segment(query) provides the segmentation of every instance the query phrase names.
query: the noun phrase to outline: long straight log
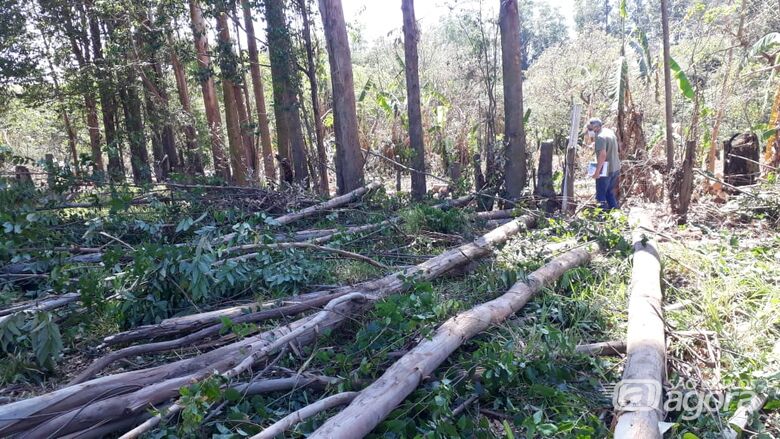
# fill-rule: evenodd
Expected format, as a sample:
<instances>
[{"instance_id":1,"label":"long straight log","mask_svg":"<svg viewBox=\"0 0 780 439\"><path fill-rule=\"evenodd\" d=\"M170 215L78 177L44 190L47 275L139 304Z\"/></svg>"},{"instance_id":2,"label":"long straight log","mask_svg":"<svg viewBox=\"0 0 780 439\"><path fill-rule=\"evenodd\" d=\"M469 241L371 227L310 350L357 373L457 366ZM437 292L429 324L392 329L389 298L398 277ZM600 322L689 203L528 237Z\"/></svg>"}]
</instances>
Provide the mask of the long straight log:
<instances>
[{"instance_id":1,"label":"long straight log","mask_svg":"<svg viewBox=\"0 0 780 439\"><path fill-rule=\"evenodd\" d=\"M657 245L650 232L652 225L647 214L640 210L631 210L630 221L635 227L633 238L634 251L628 315L627 344L627 358L621 382L616 389L617 394L615 400L618 419L615 431L615 439L658 439L662 437L658 423L664 419L662 404L662 390L666 375L665 330L663 316L661 282L661 263Z\"/></svg>"},{"instance_id":2,"label":"long straight log","mask_svg":"<svg viewBox=\"0 0 780 439\"><path fill-rule=\"evenodd\" d=\"M360 393L348 407L330 419L309 437L318 439L335 438L346 439L363 437L368 434L419 385L423 378L429 375L465 342L491 326L503 321L523 307L536 293L559 278L565 271L589 262L591 255L589 249L579 248L570 251L554 259L530 275L527 281L518 281L502 296L461 313L442 324L432 337L423 341L397 361L376 381Z\"/></svg>"},{"instance_id":3,"label":"long straight log","mask_svg":"<svg viewBox=\"0 0 780 439\"><path fill-rule=\"evenodd\" d=\"M376 300L409 288L411 279L424 281L433 279L454 268L491 253L494 246L501 244L533 223L534 217L524 216L489 232L476 240L445 252L420 264L375 281L362 283L350 289L344 289L339 297L332 300L321 312L191 358L164 365L102 377L32 398L0 407L0 436L26 431L29 437L45 437L52 434L63 435L85 429L95 424L112 422L119 418L134 415L177 396L180 387L205 378L215 373L231 377L268 358L289 343L304 346L314 341L324 331L335 328L370 309Z\"/></svg>"}]
</instances>

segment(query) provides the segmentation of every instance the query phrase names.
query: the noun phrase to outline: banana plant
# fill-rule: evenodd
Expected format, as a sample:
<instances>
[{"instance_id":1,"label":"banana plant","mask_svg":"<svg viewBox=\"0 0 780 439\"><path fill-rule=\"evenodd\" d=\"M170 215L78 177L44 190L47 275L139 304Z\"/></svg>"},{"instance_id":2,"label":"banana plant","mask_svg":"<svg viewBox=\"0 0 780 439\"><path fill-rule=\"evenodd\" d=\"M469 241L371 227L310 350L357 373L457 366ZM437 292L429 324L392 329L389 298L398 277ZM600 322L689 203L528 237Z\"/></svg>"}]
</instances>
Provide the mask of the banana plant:
<instances>
[{"instance_id":1,"label":"banana plant","mask_svg":"<svg viewBox=\"0 0 780 439\"><path fill-rule=\"evenodd\" d=\"M679 65L674 58L670 57L670 68L672 72L672 75L676 82L680 90L684 97L693 102L695 96L695 92L692 84L683 70Z\"/></svg>"}]
</instances>

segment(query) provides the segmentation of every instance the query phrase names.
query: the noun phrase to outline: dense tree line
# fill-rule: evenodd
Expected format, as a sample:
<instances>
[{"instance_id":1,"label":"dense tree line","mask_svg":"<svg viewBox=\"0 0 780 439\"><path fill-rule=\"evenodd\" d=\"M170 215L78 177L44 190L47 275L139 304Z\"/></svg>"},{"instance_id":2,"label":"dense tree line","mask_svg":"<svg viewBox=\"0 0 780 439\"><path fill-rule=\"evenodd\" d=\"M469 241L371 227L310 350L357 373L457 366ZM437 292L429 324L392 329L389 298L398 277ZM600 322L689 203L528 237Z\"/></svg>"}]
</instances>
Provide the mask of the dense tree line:
<instances>
[{"instance_id":1,"label":"dense tree line","mask_svg":"<svg viewBox=\"0 0 780 439\"><path fill-rule=\"evenodd\" d=\"M529 183L535 150L542 138L560 139L568 131L568 112L574 103L586 105L589 113L613 117L622 141L633 143L630 124L644 124L643 145L651 147L665 118L674 123L667 126L670 161L682 143L675 136L687 122L718 127L698 130L717 136L733 127L772 129L769 116L774 89L775 42L753 54L753 47L778 24L778 13L765 2L720 0L707 5L691 1L671 2L668 8L672 53L700 96L695 118L692 101L679 101L675 94L663 98L662 8L646 0L575 0L576 39L571 39L562 12L538 0L456 0L438 27L420 32L412 0L397 2L402 14L396 33L367 45L358 25L346 23L340 0L189 0L185 3L163 0L127 1L2 0L0 62L0 86L6 115L21 108L53 111L61 127L71 172L102 181L132 181L139 185L176 178L212 178L237 185L298 184L328 195L332 179L340 194L364 184L366 171L395 172L399 178L411 168L411 192L419 199L431 183L424 173L434 171L456 182L465 180L487 194L518 198ZM627 66L620 108L614 106L613 65L621 57ZM740 91L754 89L758 83L765 91L746 98L745 123L732 110ZM751 66L770 69L738 84L735 78ZM674 114L667 118L659 108L668 102ZM571 66L556 74L552 64ZM746 17L754 17L750 26L738 25ZM701 146L718 144L704 137ZM707 25L706 38L696 38Z\"/></svg>"}]
</instances>

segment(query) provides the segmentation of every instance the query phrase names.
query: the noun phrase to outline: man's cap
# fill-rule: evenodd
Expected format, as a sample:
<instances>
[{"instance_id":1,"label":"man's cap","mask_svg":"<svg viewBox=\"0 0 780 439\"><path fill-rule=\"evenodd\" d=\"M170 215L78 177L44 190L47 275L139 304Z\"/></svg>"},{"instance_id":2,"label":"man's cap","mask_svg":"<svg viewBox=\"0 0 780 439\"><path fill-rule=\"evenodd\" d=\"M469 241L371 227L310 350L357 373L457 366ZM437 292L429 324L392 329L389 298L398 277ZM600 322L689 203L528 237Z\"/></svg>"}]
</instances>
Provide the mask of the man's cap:
<instances>
[{"instance_id":1,"label":"man's cap","mask_svg":"<svg viewBox=\"0 0 780 439\"><path fill-rule=\"evenodd\" d=\"M593 118L591 120L590 118L588 125L593 126L595 125L602 126L603 124L600 118Z\"/></svg>"}]
</instances>

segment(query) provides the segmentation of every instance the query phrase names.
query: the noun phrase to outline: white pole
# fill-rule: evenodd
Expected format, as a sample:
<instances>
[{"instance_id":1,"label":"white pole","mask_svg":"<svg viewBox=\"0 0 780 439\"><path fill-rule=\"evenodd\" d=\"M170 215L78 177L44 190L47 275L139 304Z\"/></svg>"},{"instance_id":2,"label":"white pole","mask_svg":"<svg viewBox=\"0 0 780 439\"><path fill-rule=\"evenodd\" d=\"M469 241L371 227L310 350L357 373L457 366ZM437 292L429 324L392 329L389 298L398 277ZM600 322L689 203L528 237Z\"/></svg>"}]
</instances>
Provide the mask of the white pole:
<instances>
[{"instance_id":1,"label":"white pole","mask_svg":"<svg viewBox=\"0 0 780 439\"><path fill-rule=\"evenodd\" d=\"M578 134L581 111L582 108L580 104L575 104L572 109L571 116L571 121L569 134L569 138L566 157L568 157L568 150L573 149L576 151ZM564 214L568 212L568 203L569 197L573 197L573 193L571 194L568 193L568 185L569 179L573 179L574 175L569 175L570 164L566 162L564 172L562 206L562 211ZM574 155L576 158L576 153Z\"/></svg>"}]
</instances>

